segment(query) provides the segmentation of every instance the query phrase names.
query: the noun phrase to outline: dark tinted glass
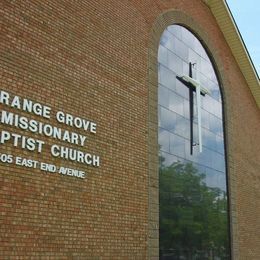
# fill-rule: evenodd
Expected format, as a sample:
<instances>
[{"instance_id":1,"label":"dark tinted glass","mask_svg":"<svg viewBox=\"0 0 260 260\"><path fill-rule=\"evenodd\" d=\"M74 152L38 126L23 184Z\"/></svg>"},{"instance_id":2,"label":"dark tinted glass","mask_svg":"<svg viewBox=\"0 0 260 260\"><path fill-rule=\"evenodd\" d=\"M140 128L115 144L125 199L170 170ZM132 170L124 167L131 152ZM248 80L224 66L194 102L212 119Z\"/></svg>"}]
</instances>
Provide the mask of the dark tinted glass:
<instances>
[{"instance_id":1,"label":"dark tinted glass","mask_svg":"<svg viewBox=\"0 0 260 260\"><path fill-rule=\"evenodd\" d=\"M162 35L158 53L159 71L158 109L159 117L159 143L160 151L159 155L160 167L159 175L160 179L160 259L230 259L229 244L226 175L223 129L222 104L219 86L212 64L204 48L195 36L185 28L177 25L173 25L168 27ZM194 91L194 107L193 133L194 141L192 155L191 151L190 130L191 125L190 116L190 103L189 88L175 77L178 76L189 75L189 62L193 64L193 77L211 92L201 97L201 112L202 152L199 152L198 143L198 132L197 105Z\"/></svg>"}]
</instances>

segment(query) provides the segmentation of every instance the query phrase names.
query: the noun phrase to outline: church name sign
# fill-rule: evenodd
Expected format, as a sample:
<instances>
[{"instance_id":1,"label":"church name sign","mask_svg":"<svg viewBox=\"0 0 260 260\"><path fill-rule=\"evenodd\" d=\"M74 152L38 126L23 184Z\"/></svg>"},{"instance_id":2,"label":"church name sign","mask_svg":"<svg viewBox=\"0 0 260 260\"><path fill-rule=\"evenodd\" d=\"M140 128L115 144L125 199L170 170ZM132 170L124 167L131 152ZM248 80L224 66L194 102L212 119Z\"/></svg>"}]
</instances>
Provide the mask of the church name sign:
<instances>
[{"instance_id":1,"label":"church name sign","mask_svg":"<svg viewBox=\"0 0 260 260\"><path fill-rule=\"evenodd\" d=\"M8 126L12 129L16 128L23 131L27 134L23 135L10 131L0 129L0 147L4 144L10 144L14 147L18 148L22 150L26 150L40 154L47 149L52 157L70 161L89 166L100 167L100 157L94 154L83 152L81 149L86 146L87 138L86 133L96 134L97 126L95 122L60 111L53 113L50 107L26 98L22 98L18 96L13 96L6 91L0 90L0 103L1 107L0 114L0 125ZM5 163L14 164L30 168L37 168L43 171L82 178L86 177L85 171L63 167L58 167L52 164L47 163L18 156L14 156L0 150L0 162ZM55 140L55 143L49 145L44 141L40 139L40 135ZM55 126L47 122L54 118L61 127ZM67 146L68 144L80 147L76 149ZM30 115L34 115L34 118L30 118ZM38 120L34 119L36 116L40 119ZM78 133L79 130L85 134ZM62 145L59 143L66 143ZM66 130L62 126L67 128Z\"/></svg>"}]
</instances>

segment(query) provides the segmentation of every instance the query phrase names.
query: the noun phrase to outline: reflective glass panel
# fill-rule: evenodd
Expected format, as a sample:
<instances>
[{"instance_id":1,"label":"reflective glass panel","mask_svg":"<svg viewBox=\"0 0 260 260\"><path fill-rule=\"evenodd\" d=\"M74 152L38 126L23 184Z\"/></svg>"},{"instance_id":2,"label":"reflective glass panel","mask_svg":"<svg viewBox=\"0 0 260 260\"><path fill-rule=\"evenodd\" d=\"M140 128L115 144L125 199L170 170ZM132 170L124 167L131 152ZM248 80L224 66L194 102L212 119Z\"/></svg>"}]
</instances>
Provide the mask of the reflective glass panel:
<instances>
[{"instance_id":1,"label":"reflective glass panel","mask_svg":"<svg viewBox=\"0 0 260 260\"><path fill-rule=\"evenodd\" d=\"M205 50L198 39L187 29L178 25L171 25L166 29L161 38L158 54L159 72L158 106L159 126L158 137L160 149L159 153L160 225L160 259L169 260L179 259L195 260L210 259L215 260L230 259L226 175L221 94L214 68ZM200 95L201 105L196 100L196 86L192 83L188 83L181 80L185 75L197 81L203 87L209 92ZM199 129L201 134L202 153L199 148ZM197 111L201 111L201 124L199 128L199 115Z\"/></svg>"}]
</instances>

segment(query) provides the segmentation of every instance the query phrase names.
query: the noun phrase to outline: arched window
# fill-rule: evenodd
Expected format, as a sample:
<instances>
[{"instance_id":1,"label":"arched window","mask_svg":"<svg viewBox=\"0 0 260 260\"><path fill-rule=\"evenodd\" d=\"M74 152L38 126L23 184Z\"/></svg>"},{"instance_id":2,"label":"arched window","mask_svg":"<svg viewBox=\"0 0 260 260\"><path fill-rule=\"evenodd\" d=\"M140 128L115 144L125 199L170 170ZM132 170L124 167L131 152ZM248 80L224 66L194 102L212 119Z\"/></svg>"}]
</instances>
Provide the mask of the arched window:
<instances>
[{"instance_id":1,"label":"arched window","mask_svg":"<svg viewBox=\"0 0 260 260\"><path fill-rule=\"evenodd\" d=\"M222 99L218 80L208 55L199 40L188 30L184 27L179 25L170 25L164 32L160 41L158 57L158 75L159 79L158 96L158 114L159 122L158 137L160 150L159 155L160 162L159 173L160 215L160 259L230 259L230 251L226 171L226 166L222 110Z\"/></svg>"}]
</instances>

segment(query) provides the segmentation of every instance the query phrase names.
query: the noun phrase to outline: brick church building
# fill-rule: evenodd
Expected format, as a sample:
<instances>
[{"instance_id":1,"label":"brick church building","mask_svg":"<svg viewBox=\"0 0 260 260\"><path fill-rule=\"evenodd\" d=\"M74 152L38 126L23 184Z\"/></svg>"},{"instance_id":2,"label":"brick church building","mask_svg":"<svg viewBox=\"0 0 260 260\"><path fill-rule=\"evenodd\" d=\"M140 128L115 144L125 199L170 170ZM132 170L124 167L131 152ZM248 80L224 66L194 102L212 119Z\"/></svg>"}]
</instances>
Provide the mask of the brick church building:
<instances>
[{"instance_id":1,"label":"brick church building","mask_svg":"<svg viewBox=\"0 0 260 260\"><path fill-rule=\"evenodd\" d=\"M1 45L0 130L0 259L9 259L213 259L260 259L260 112L260 89L259 78L249 56L225 0L152 0L42 1L36 0L26 1L2 0L1 5Z\"/></svg>"}]
</instances>

